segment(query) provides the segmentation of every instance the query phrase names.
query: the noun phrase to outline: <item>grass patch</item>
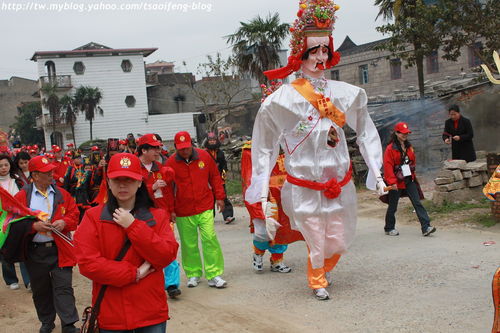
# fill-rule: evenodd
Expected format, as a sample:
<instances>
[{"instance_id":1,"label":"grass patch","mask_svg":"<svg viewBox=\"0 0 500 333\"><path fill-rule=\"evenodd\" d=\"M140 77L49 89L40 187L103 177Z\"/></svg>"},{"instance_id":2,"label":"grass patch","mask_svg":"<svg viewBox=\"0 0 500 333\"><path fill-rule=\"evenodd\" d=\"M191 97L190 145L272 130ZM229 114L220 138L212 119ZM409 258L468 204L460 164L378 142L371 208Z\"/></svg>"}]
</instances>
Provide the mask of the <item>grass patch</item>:
<instances>
[{"instance_id":1,"label":"grass patch","mask_svg":"<svg viewBox=\"0 0 500 333\"><path fill-rule=\"evenodd\" d=\"M425 208L429 214L446 214L478 208L490 208L490 202L485 199L475 203L446 203L442 205L435 205L432 201L428 200L424 200L422 203ZM413 207L409 207L412 209L413 211Z\"/></svg>"},{"instance_id":2,"label":"grass patch","mask_svg":"<svg viewBox=\"0 0 500 333\"><path fill-rule=\"evenodd\" d=\"M492 213L488 213L484 214L477 214L468 220L471 222L472 222L480 224L486 227L491 227L495 225L497 223L491 214Z\"/></svg>"},{"instance_id":3,"label":"grass patch","mask_svg":"<svg viewBox=\"0 0 500 333\"><path fill-rule=\"evenodd\" d=\"M235 180L226 180L226 184L225 182L227 194L229 196L237 195L238 194L242 194L242 186L241 181Z\"/></svg>"}]
</instances>

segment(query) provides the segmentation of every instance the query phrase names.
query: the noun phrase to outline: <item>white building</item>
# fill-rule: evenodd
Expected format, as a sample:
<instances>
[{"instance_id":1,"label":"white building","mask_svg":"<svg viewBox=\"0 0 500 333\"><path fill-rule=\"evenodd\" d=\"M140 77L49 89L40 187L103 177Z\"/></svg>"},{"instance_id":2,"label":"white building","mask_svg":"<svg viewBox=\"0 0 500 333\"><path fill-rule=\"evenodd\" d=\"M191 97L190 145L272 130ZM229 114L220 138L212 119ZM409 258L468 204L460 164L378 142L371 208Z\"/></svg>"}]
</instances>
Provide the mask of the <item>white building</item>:
<instances>
[{"instance_id":1,"label":"white building","mask_svg":"<svg viewBox=\"0 0 500 333\"><path fill-rule=\"evenodd\" d=\"M172 140L177 131L185 130L195 136L196 132L193 122L193 113L187 113L156 115L149 115L146 87L144 58L155 52L157 48L114 49L92 42L74 50L62 51L36 51L31 59L37 62L40 88L44 83L52 83L57 82L58 95L72 94L81 86L98 87L102 94L102 100L99 105L103 111L103 116L96 114L93 124L93 139L124 138L127 133L141 134L150 133L158 133L165 140ZM65 145L73 140L70 126L62 121L57 126L53 136L48 109L43 108L43 116L39 122L39 126L44 128L46 146L53 144ZM75 137L77 146L90 139L90 124L85 119L83 114L79 113L75 126Z\"/></svg>"}]
</instances>

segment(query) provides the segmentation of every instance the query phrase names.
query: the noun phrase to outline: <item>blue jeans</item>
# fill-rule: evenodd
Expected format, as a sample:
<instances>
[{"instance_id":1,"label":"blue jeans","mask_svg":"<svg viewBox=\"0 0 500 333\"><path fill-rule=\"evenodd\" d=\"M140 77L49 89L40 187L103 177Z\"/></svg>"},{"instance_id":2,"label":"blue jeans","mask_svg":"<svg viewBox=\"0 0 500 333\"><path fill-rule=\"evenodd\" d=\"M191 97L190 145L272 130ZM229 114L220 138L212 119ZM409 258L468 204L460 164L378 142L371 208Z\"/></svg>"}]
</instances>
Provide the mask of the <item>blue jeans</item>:
<instances>
[{"instance_id":1,"label":"blue jeans","mask_svg":"<svg viewBox=\"0 0 500 333\"><path fill-rule=\"evenodd\" d=\"M406 192L415 210L417 216L420 222L422 232L425 232L430 225L430 219L425 209L421 203L419 196L418 190L415 182L411 181L405 181L406 188ZM387 233L395 228L396 221L395 214L397 210L398 202L403 190L390 190L388 194L388 207L385 218L385 225L384 229Z\"/></svg>"},{"instance_id":2,"label":"blue jeans","mask_svg":"<svg viewBox=\"0 0 500 333\"><path fill-rule=\"evenodd\" d=\"M132 330L108 330L100 329L100 333L165 333L167 324L168 323L164 322L162 323L153 325L134 329Z\"/></svg>"},{"instance_id":3,"label":"blue jeans","mask_svg":"<svg viewBox=\"0 0 500 333\"><path fill-rule=\"evenodd\" d=\"M14 264L9 263L5 262L2 258L1 262L3 279L7 285L20 282L19 281L16 272ZM24 263L20 263L20 269L24 284L27 288L27 286L30 282L29 274L28 273Z\"/></svg>"}]
</instances>

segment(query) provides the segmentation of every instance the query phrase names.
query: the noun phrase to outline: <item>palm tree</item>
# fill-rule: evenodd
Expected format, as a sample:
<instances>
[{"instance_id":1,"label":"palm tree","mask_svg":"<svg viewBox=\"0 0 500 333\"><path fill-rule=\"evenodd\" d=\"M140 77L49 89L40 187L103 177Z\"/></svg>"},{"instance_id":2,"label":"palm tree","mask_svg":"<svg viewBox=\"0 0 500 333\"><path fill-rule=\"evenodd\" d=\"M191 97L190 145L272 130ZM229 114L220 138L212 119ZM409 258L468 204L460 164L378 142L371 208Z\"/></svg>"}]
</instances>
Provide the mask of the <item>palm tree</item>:
<instances>
[{"instance_id":1,"label":"palm tree","mask_svg":"<svg viewBox=\"0 0 500 333\"><path fill-rule=\"evenodd\" d=\"M224 37L227 43L231 44L236 64L241 72L247 72L261 83L267 83L267 79L263 73L266 70L272 69L280 65L278 52L279 52L283 39L288 35L289 31L290 25L286 23L280 23L279 14L275 12L274 16L270 14L264 19L258 16L247 23L240 22L241 26L235 33Z\"/></svg>"},{"instance_id":2,"label":"palm tree","mask_svg":"<svg viewBox=\"0 0 500 333\"><path fill-rule=\"evenodd\" d=\"M93 140L92 126L97 112L101 116L103 115L103 111L99 104L103 98L102 94L99 89L87 86L82 86L77 89L75 93L75 105L79 110L85 114L85 120L89 121L90 125L90 140Z\"/></svg>"},{"instance_id":3,"label":"palm tree","mask_svg":"<svg viewBox=\"0 0 500 333\"><path fill-rule=\"evenodd\" d=\"M69 95L65 95L60 99L60 103L62 107L65 111L64 113L64 117L66 124L69 124L72 132L74 146L76 147L75 132L74 125L76 121L75 102L75 100L73 96Z\"/></svg>"},{"instance_id":4,"label":"palm tree","mask_svg":"<svg viewBox=\"0 0 500 333\"><path fill-rule=\"evenodd\" d=\"M57 94L57 84L48 83L42 85L41 89L42 99L42 105L49 110L50 120L52 127L52 134L54 137L56 130L56 126L58 122L60 114L61 108L60 102L59 98Z\"/></svg>"}]
</instances>

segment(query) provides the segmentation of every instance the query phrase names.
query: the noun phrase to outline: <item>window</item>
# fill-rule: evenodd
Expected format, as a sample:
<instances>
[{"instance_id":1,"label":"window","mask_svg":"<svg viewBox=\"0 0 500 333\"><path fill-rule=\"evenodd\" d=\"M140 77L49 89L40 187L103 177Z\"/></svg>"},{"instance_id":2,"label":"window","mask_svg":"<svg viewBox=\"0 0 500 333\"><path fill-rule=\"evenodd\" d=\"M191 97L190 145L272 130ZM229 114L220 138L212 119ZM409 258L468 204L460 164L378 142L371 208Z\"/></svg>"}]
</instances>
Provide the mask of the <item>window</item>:
<instances>
[{"instance_id":1,"label":"window","mask_svg":"<svg viewBox=\"0 0 500 333\"><path fill-rule=\"evenodd\" d=\"M45 64L45 68L47 76L51 78L54 78L56 75L56 70L55 65L53 61L47 61Z\"/></svg>"},{"instance_id":2,"label":"window","mask_svg":"<svg viewBox=\"0 0 500 333\"><path fill-rule=\"evenodd\" d=\"M128 95L127 97L126 95L125 102L128 107L134 107L136 103L136 100L134 96L130 95Z\"/></svg>"},{"instance_id":3,"label":"window","mask_svg":"<svg viewBox=\"0 0 500 333\"><path fill-rule=\"evenodd\" d=\"M391 59L390 61L390 65L391 79L394 80L399 79L402 77L401 70L401 60L399 59Z\"/></svg>"},{"instance_id":4,"label":"window","mask_svg":"<svg viewBox=\"0 0 500 333\"><path fill-rule=\"evenodd\" d=\"M132 68L132 64L131 64L130 60L123 60L121 64L121 67L124 72L131 72Z\"/></svg>"},{"instance_id":5,"label":"window","mask_svg":"<svg viewBox=\"0 0 500 333\"><path fill-rule=\"evenodd\" d=\"M427 74L438 73L439 71L438 52L436 51L435 50L432 54L426 57L427 61Z\"/></svg>"},{"instance_id":6,"label":"window","mask_svg":"<svg viewBox=\"0 0 500 333\"><path fill-rule=\"evenodd\" d=\"M80 75L84 74L85 70L85 67L83 63L84 62L78 61L74 63L73 69L75 73L75 74Z\"/></svg>"},{"instance_id":7,"label":"window","mask_svg":"<svg viewBox=\"0 0 500 333\"><path fill-rule=\"evenodd\" d=\"M360 84L367 84L368 82L368 65L362 65L360 66L359 67L359 80Z\"/></svg>"},{"instance_id":8,"label":"window","mask_svg":"<svg viewBox=\"0 0 500 333\"><path fill-rule=\"evenodd\" d=\"M481 52L483 48L483 46L481 42L477 42L473 45L475 46L469 46L469 67L475 67L479 66L482 62L480 58L478 57L476 53L477 51Z\"/></svg>"},{"instance_id":9,"label":"window","mask_svg":"<svg viewBox=\"0 0 500 333\"><path fill-rule=\"evenodd\" d=\"M332 80L336 80L339 81L340 79L340 75L339 70L334 70L332 71L331 72L331 78Z\"/></svg>"}]
</instances>

